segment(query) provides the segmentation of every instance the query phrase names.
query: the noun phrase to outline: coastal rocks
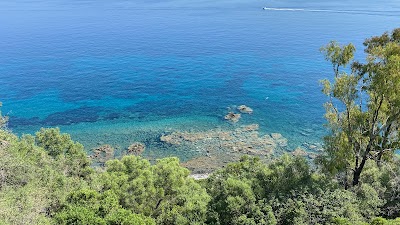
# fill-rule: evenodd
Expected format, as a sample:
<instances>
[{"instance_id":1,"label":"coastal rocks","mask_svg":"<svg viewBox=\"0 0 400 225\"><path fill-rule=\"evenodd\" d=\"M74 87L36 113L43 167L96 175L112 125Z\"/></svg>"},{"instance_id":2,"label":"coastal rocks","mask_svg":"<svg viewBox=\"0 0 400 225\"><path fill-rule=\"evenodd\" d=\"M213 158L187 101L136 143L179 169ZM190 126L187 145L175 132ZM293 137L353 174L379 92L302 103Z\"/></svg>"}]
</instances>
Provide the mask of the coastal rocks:
<instances>
[{"instance_id":1,"label":"coastal rocks","mask_svg":"<svg viewBox=\"0 0 400 225\"><path fill-rule=\"evenodd\" d=\"M229 133L230 132L216 131L210 131L208 132L173 132L170 134L161 136L160 139L163 142L174 145L179 145L183 142L196 142L201 140L208 139L217 138L223 140L231 140L232 138Z\"/></svg>"},{"instance_id":2,"label":"coastal rocks","mask_svg":"<svg viewBox=\"0 0 400 225\"><path fill-rule=\"evenodd\" d=\"M241 105L235 108L236 107L228 107L229 112L224 117L224 119L233 123L237 123L240 120L241 116L240 112L241 113L246 114L251 114L253 113L253 109L245 105ZM233 112L237 110L235 109L239 110L240 113L238 113Z\"/></svg>"},{"instance_id":3,"label":"coastal rocks","mask_svg":"<svg viewBox=\"0 0 400 225\"><path fill-rule=\"evenodd\" d=\"M259 125L257 124L249 124L251 125L242 126L242 129L245 131L255 131L259 129Z\"/></svg>"},{"instance_id":4,"label":"coastal rocks","mask_svg":"<svg viewBox=\"0 0 400 225\"><path fill-rule=\"evenodd\" d=\"M228 120L234 123L238 122L241 117L241 114L236 114L232 112L230 112L224 117L226 121L227 120Z\"/></svg>"},{"instance_id":5,"label":"coastal rocks","mask_svg":"<svg viewBox=\"0 0 400 225\"><path fill-rule=\"evenodd\" d=\"M271 133L271 136L274 141L275 142L281 147L287 147L288 143L287 139L283 137L280 133Z\"/></svg>"},{"instance_id":6,"label":"coastal rocks","mask_svg":"<svg viewBox=\"0 0 400 225\"><path fill-rule=\"evenodd\" d=\"M307 152L303 149L301 147L297 147L292 153L293 156L298 156L302 157L307 156Z\"/></svg>"},{"instance_id":7,"label":"coastal rocks","mask_svg":"<svg viewBox=\"0 0 400 225\"><path fill-rule=\"evenodd\" d=\"M172 145L179 145L180 143L178 134L175 131L174 133L167 135L162 135L160 138L161 141Z\"/></svg>"},{"instance_id":8,"label":"coastal rocks","mask_svg":"<svg viewBox=\"0 0 400 225\"><path fill-rule=\"evenodd\" d=\"M305 149L302 147L297 147L292 153L293 157L294 156L306 157L312 160L318 157L321 154L315 153L317 152L310 151L310 148ZM316 146L315 149L317 148ZM313 146L312 144L311 146Z\"/></svg>"},{"instance_id":9,"label":"coastal rocks","mask_svg":"<svg viewBox=\"0 0 400 225\"><path fill-rule=\"evenodd\" d=\"M107 145L102 145L94 149L93 150L93 154L88 157L92 159L98 163L103 164L108 160L113 158L114 156L114 149L112 146L105 144Z\"/></svg>"},{"instance_id":10,"label":"coastal rocks","mask_svg":"<svg viewBox=\"0 0 400 225\"><path fill-rule=\"evenodd\" d=\"M145 147L145 145L143 143L137 142L135 142L129 146L128 149L127 153L129 154L140 155L143 151L144 153Z\"/></svg>"},{"instance_id":11,"label":"coastal rocks","mask_svg":"<svg viewBox=\"0 0 400 225\"><path fill-rule=\"evenodd\" d=\"M259 124L251 124L249 125L245 125L235 129L213 129L205 131L195 132L181 132L177 131L167 134L162 135L159 139L163 142L190 151L195 152L201 156L194 158L183 164L186 167L192 170L196 168L201 168L195 172L203 173L204 171L208 172L220 167L232 161L239 160L242 155L249 155L258 156L262 158L268 158L277 150L282 151L287 144L287 140L281 135L277 133L270 135L271 134L261 135L259 132Z\"/></svg>"},{"instance_id":12,"label":"coastal rocks","mask_svg":"<svg viewBox=\"0 0 400 225\"><path fill-rule=\"evenodd\" d=\"M224 162L215 156L209 157L204 157L206 156L202 157L195 158L183 163L180 165L190 170L192 173L197 174L207 174L220 168L223 166Z\"/></svg>"},{"instance_id":13,"label":"coastal rocks","mask_svg":"<svg viewBox=\"0 0 400 225\"><path fill-rule=\"evenodd\" d=\"M307 151L318 152L323 152L323 147L321 143L310 143L306 142L302 144L302 147L306 149Z\"/></svg>"},{"instance_id":14,"label":"coastal rocks","mask_svg":"<svg viewBox=\"0 0 400 225\"><path fill-rule=\"evenodd\" d=\"M237 107L238 110L243 113L251 114L253 113L253 109L252 109L249 107L245 105L241 105Z\"/></svg>"},{"instance_id":15,"label":"coastal rocks","mask_svg":"<svg viewBox=\"0 0 400 225\"><path fill-rule=\"evenodd\" d=\"M283 136L279 133L271 133L271 137L275 140L278 140L282 138Z\"/></svg>"}]
</instances>

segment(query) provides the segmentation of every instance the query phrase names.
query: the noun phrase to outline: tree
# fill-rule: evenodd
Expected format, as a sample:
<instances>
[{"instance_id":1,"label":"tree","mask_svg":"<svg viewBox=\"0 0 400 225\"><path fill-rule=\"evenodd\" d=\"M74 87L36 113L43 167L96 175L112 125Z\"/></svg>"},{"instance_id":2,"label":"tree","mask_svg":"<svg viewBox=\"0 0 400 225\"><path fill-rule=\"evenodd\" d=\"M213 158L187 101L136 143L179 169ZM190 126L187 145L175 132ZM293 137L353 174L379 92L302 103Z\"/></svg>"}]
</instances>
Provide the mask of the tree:
<instances>
[{"instance_id":1,"label":"tree","mask_svg":"<svg viewBox=\"0 0 400 225\"><path fill-rule=\"evenodd\" d=\"M365 51L367 55L365 63L353 61L355 49L352 44L341 46L334 41L322 48L326 59L331 62L334 68L334 81L323 80L323 92L329 97L329 101L325 104L326 112L325 116L328 122L327 126L330 128L330 134L324 138L326 155L319 158L318 162L328 172L341 176L345 187L359 185L361 175L368 160L374 160L378 165L392 160L394 151L400 147L398 132L400 121L400 78L400 28L390 33L385 33L381 36L368 39L363 43L366 47ZM351 74L343 70L346 65L351 65Z\"/></svg>"},{"instance_id":2,"label":"tree","mask_svg":"<svg viewBox=\"0 0 400 225\"><path fill-rule=\"evenodd\" d=\"M69 134L61 133L59 128L41 128L39 132L36 133L35 139L38 146L43 148L48 154L54 158L62 169L66 176L70 176L87 177L93 171L90 167L90 161L85 153L83 145L79 143L72 140Z\"/></svg>"},{"instance_id":3,"label":"tree","mask_svg":"<svg viewBox=\"0 0 400 225\"><path fill-rule=\"evenodd\" d=\"M329 177L313 172L306 160L300 157L292 157L288 155L284 155L278 159L266 164L256 158L242 157L239 162L231 163L224 168L212 174L207 181L206 188L212 199L209 204L208 224L293 224L308 224L312 225L323 224L331 224L332 220L346 221L350 224L362 224L364 217L371 218L380 211L374 212L379 201L373 202L377 196L369 196L376 193L367 188L362 189L357 193L344 189L334 180Z\"/></svg>"},{"instance_id":4,"label":"tree","mask_svg":"<svg viewBox=\"0 0 400 225\"><path fill-rule=\"evenodd\" d=\"M55 221L58 224L79 224L84 225L88 224L109 225L155 225L155 221L148 217L139 214L135 214L131 211L122 208L119 204L118 196L114 192L107 191L103 193L99 193L94 190L83 188L79 190L73 191L68 195L67 200L63 208L55 217Z\"/></svg>"},{"instance_id":5,"label":"tree","mask_svg":"<svg viewBox=\"0 0 400 225\"><path fill-rule=\"evenodd\" d=\"M155 165L151 165L149 161L138 156L125 156L120 160L111 160L106 163L106 171L95 177L91 185L94 190L102 197L107 193L114 198L121 208L153 219L158 224L203 224L206 219L207 207L210 198L206 192L206 190L189 177L190 171L180 166L178 158L166 158L158 160ZM124 213L120 212L115 214L107 213L106 218L116 218ZM80 201L74 200L70 202L78 205ZM82 206L91 204L79 204Z\"/></svg>"}]
</instances>

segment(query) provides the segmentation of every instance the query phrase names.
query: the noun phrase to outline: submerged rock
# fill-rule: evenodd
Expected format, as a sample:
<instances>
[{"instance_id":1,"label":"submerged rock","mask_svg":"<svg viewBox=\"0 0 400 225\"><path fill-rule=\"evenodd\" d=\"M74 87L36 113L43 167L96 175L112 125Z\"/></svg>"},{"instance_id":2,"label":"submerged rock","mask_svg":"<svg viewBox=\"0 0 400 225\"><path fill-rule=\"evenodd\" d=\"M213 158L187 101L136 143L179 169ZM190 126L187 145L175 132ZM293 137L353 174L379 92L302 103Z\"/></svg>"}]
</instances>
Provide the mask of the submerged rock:
<instances>
[{"instance_id":1,"label":"submerged rock","mask_svg":"<svg viewBox=\"0 0 400 225\"><path fill-rule=\"evenodd\" d=\"M160 138L161 141L166 143L174 145L179 145L180 143L179 138L180 137L176 135L175 132L174 133L167 135L162 135Z\"/></svg>"},{"instance_id":2,"label":"submerged rock","mask_svg":"<svg viewBox=\"0 0 400 225\"><path fill-rule=\"evenodd\" d=\"M242 129L245 131L255 131L259 129L259 125L257 124L249 124L251 125L242 126Z\"/></svg>"},{"instance_id":3,"label":"submerged rock","mask_svg":"<svg viewBox=\"0 0 400 225\"><path fill-rule=\"evenodd\" d=\"M321 143L310 143L306 142L302 144L302 148L303 147L308 151L316 152L320 152L323 151L323 148Z\"/></svg>"},{"instance_id":4,"label":"submerged rock","mask_svg":"<svg viewBox=\"0 0 400 225\"><path fill-rule=\"evenodd\" d=\"M307 152L302 148L301 147L297 147L292 153L293 156L300 156L302 157L307 156Z\"/></svg>"},{"instance_id":5,"label":"submerged rock","mask_svg":"<svg viewBox=\"0 0 400 225\"><path fill-rule=\"evenodd\" d=\"M280 139L284 137L279 133L271 133L271 137L275 140L279 140Z\"/></svg>"},{"instance_id":6,"label":"submerged rock","mask_svg":"<svg viewBox=\"0 0 400 225\"><path fill-rule=\"evenodd\" d=\"M244 155L250 155L257 156L264 160L269 160L273 153L280 154L282 151L286 151L287 139L278 133L270 134L261 134L259 131L260 128L258 124L250 124L232 128L223 129L219 128L202 131L175 131L161 136L159 141L172 145L171 147L196 155L188 161L181 164L195 173L208 173L224 166L228 163L239 160Z\"/></svg>"},{"instance_id":7,"label":"submerged rock","mask_svg":"<svg viewBox=\"0 0 400 225\"><path fill-rule=\"evenodd\" d=\"M292 153L292 155L297 156L304 157L308 157L308 158L313 160L314 159L317 157L318 157L319 154L313 152L309 152L305 149L301 147L297 147Z\"/></svg>"},{"instance_id":8,"label":"submerged rock","mask_svg":"<svg viewBox=\"0 0 400 225\"><path fill-rule=\"evenodd\" d=\"M128 154L140 155L145 149L145 145L143 143L137 142L135 142L129 146L128 149Z\"/></svg>"},{"instance_id":9,"label":"submerged rock","mask_svg":"<svg viewBox=\"0 0 400 225\"><path fill-rule=\"evenodd\" d=\"M103 164L108 160L113 158L114 156L114 148L111 146L107 144L103 145L102 145L92 150L93 152L93 154L88 157L94 160L94 161L98 163Z\"/></svg>"},{"instance_id":10,"label":"submerged rock","mask_svg":"<svg viewBox=\"0 0 400 225\"><path fill-rule=\"evenodd\" d=\"M271 136L274 141L281 147L287 147L288 144L288 140L285 138L279 133L271 133Z\"/></svg>"},{"instance_id":11,"label":"submerged rock","mask_svg":"<svg viewBox=\"0 0 400 225\"><path fill-rule=\"evenodd\" d=\"M249 107L245 105L241 105L237 107L238 110L243 113L251 114L253 113L253 109L252 109Z\"/></svg>"},{"instance_id":12,"label":"submerged rock","mask_svg":"<svg viewBox=\"0 0 400 225\"><path fill-rule=\"evenodd\" d=\"M194 168L203 168L198 172L211 171L228 163L237 160L243 155L252 155L267 158L275 152L275 150L282 150L287 141L283 136L277 133L271 136L270 134L262 135L258 132L259 126L258 124L250 124L234 129L228 129L224 130L220 129L214 129L198 132L182 132L176 131L169 134L163 135L160 138L161 141L187 150L188 151L194 150L200 156L183 164L185 166L193 171Z\"/></svg>"},{"instance_id":13,"label":"submerged rock","mask_svg":"<svg viewBox=\"0 0 400 225\"><path fill-rule=\"evenodd\" d=\"M201 157L195 158L183 163L181 163L181 166L185 167L194 173L199 174L207 174L220 168L225 164L221 160L214 156L210 157L205 156Z\"/></svg>"},{"instance_id":14,"label":"submerged rock","mask_svg":"<svg viewBox=\"0 0 400 225\"><path fill-rule=\"evenodd\" d=\"M230 112L224 117L227 121L228 120L234 123L238 122L241 117L241 114L236 114L232 112Z\"/></svg>"}]
</instances>

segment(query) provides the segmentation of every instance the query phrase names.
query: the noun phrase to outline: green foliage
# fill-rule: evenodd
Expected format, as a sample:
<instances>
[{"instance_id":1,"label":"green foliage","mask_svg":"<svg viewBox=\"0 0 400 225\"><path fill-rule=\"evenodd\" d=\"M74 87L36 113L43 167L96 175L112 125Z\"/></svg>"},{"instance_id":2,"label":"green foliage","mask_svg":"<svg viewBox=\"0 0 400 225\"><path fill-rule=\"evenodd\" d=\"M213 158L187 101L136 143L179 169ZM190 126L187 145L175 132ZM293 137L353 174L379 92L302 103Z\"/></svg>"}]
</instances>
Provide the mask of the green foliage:
<instances>
[{"instance_id":1,"label":"green foliage","mask_svg":"<svg viewBox=\"0 0 400 225\"><path fill-rule=\"evenodd\" d=\"M212 198L209 205L208 224L242 224L242 220L249 224L330 224L336 218L345 219L350 224L361 224L365 218L372 217L377 206L381 201L373 202L378 199L375 191L366 188L358 193L341 188L337 183L324 176L312 171L308 164L303 158L285 155L271 163L265 164L255 158L244 157L239 162L230 164L225 168L213 174L208 180L207 189Z\"/></svg>"},{"instance_id":2,"label":"green foliage","mask_svg":"<svg viewBox=\"0 0 400 225\"><path fill-rule=\"evenodd\" d=\"M385 190L380 192L380 197L385 200L385 204L381 207L380 211L381 211L380 215L389 218L393 218L400 217L400 160L396 159L394 162L385 164L381 167L380 173L378 178L380 186ZM377 190L378 188L373 187Z\"/></svg>"},{"instance_id":3,"label":"green foliage","mask_svg":"<svg viewBox=\"0 0 400 225\"><path fill-rule=\"evenodd\" d=\"M228 178L225 180L221 180L219 184L220 186L213 187L211 195L214 197L211 208L215 212L214 217L218 214L217 218L210 218L210 223L223 224L277 224L271 208L267 205L264 205L262 201L258 202L248 181L247 182L232 178Z\"/></svg>"},{"instance_id":4,"label":"green foliage","mask_svg":"<svg viewBox=\"0 0 400 225\"><path fill-rule=\"evenodd\" d=\"M386 33L381 36L368 39L365 42L367 56L366 63L352 62L355 49L353 45L341 46L335 42L331 42L325 47L321 49L324 53L327 60L331 62L334 68L335 79L333 83L323 79L323 91L329 98L329 102L325 103L327 124L332 133L325 138L325 155L317 161L328 172L339 177L346 188L359 184L361 175L368 160L373 160L379 165L386 161L393 159L394 151L400 147L398 133L400 118L400 72L400 29L396 29L390 34ZM340 69L350 64L352 68L352 73L348 74Z\"/></svg>"},{"instance_id":5,"label":"green foliage","mask_svg":"<svg viewBox=\"0 0 400 225\"><path fill-rule=\"evenodd\" d=\"M340 66L345 66L353 59L354 55L355 48L354 45L350 44L345 46L340 46L337 42L333 41L331 41L328 45L323 47L320 49L325 55L325 59L331 62L333 66L335 74L338 75L339 71Z\"/></svg>"},{"instance_id":6,"label":"green foliage","mask_svg":"<svg viewBox=\"0 0 400 225\"><path fill-rule=\"evenodd\" d=\"M20 138L5 130L0 130L0 209L0 224L151 224L234 224L240 225L277 224L359 224L396 224L399 220L390 220L374 217L380 215L389 218L398 217L400 160L393 159L379 166L371 160L366 163L360 185L345 190L335 180L313 171L305 159L286 155L267 164L257 158L245 157L212 174L209 179L201 182L202 186L188 176L190 171L181 167L177 158L167 158L159 160L152 165L149 161L136 156L127 156L119 160L108 161L104 170L93 171L88 165L81 145L72 141L68 135L61 134L58 129L44 129L37 133L36 137L25 135Z\"/></svg>"},{"instance_id":7,"label":"green foliage","mask_svg":"<svg viewBox=\"0 0 400 225\"><path fill-rule=\"evenodd\" d=\"M154 225L156 224L154 220L150 218L140 215L131 213L130 211L123 209L120 209L113 211L105 217L105 220L107 224L112 225Z\"/></svg>"},{"instance_id":8,"label":"green foliage","mask_svg":"<svg viewBox=\"0 0 400 225\"><path fill-rule=\"evenodd\" d=\"M155 165L152 165L146 160L136 156L126 156L119 160L111 160L106 163L106 171L101 173L94 177L91 183L91 188L70 193L65 204L57 217L65 221L81 219L81 223L85 223L84 218L76 218L73 209L80 207L84 207L90 218L99 218L107 224L203 224L206 218L207 205L209 197L204 189L192 179L188 177L189 171L179 165L179 160L176 158L167 158L159 160ZM132 220L125 219L132 218Z\"/></svg>"},{"instance_id":9,"label":"green foliage","mask_svg":"<svg viewBox=\"0 0 400 225\"><path fill-rule=\"evenodd\" d=\"M153 219L141 215L135 214L132 211L124 209L119 205L118 196L110 191L107 191L101 194L96 191L91 189L83 188L83 189L72 191L69 195L61 210L56 214L55 218L56 224L107 224L111 225L118 224L128 225L145 224L151 225L155 223Z\"/></svg>"},{"instance_id":10,"label":"green foliage","mask_svg":"<svg viewBox=\"0 0 400 225\"><path fill-rule=\"evenodd\" d=\"M46 224L50 223L50 217L60 206L68 192L76 188L80 188L85 182L78 177L74 176L65 176L65 164L61 164L46 153L47 151L35 143L35 138L29 135L25 135L19 138L5 130L1 128L0 133L0 206L0 220L1 224ZM70 160L71 165L76 164L73 157Z\"/></svg>"},{"instance_id":11,"label":"green foliage","mask_svg":"<svg viewBox=\"0 0 400 225\"><path fill-rule=\"evenodd\" d=\"M56 223L65 225L69 224L84 225L90 224L97 225L106 225L106 222L101 217L97 216L95 211L83 206L71 206L56 215L55 220Z\"/></svg>"},{"instance_id":12,"label":"green foliage","mask_svg":"<svg viewBox=\"0 0 400 225\"><path fill-rule=\"evenodd\" d=\"M378 218L374 218L371 222L371 225L400 225L400 218L395 219L391 220L388 220L381 217L376 217Z\"/></svg>"},{"instance_id":13,"label":"green foliage","mask_svg":"<svg viewBox=\"0 0 400 225\"><path fill-rule=\"evenodd\" d=\"M63 167L64 173L68 176L87 177L92 171L90 167L90 161L84 151L84 147L79 143L72 141L70 135L66 134L61 134L59 128L52 128L46 129L42 128L39 132L37 132L35 137L36 143L39 147L41 147L51 156Z\"/></svg>"},{"instance_id":14,"label":"green foliage","mask_svg":"<svg viewBox=\"0 0 400 225\"><path fill-rule=\"evenodd\" d=\"M37 145L43 148L47 151L49 155L55 158L56 157L67 152L68 152L69 149L74 147L71 139L69 135L67 134L61 134L59 128L53 128L47 129L43 128L38 132L36 134L36 139Z\"/></svg>"}]
</instances>

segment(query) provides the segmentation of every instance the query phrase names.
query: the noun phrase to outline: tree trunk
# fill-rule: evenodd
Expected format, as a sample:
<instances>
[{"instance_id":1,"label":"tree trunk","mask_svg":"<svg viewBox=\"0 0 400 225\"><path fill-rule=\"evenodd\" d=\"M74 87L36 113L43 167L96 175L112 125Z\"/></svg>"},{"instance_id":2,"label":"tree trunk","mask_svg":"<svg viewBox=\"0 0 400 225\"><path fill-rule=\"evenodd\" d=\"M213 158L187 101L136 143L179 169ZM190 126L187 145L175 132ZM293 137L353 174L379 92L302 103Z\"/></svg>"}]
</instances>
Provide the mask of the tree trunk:
<instances>
[{"instance_id":1,"label":"tree trunk","mask_svg":"<svg viewBox=\"0 0 400 225\"><path fill-rule=\"evenodd\" d=\"M361 170L357 169L355 172L354 170L353 179L352 185L354 186L358 185L360 176L361 174Z\"/></svg>"},{"instance_id":2,"label":"tree trunk","mask_svg":"<svg viewBox=\"0 0 400 225\"><path fill-rule=\"evenodd\" d=\"M363 168L365 165L367 158L367 156L364 156L362 162L361 162L359 167L356 167L354 172L353 177L352 185L355 186L359 184L360 175L361 175Z\"/></svg>"}]
</instances>

